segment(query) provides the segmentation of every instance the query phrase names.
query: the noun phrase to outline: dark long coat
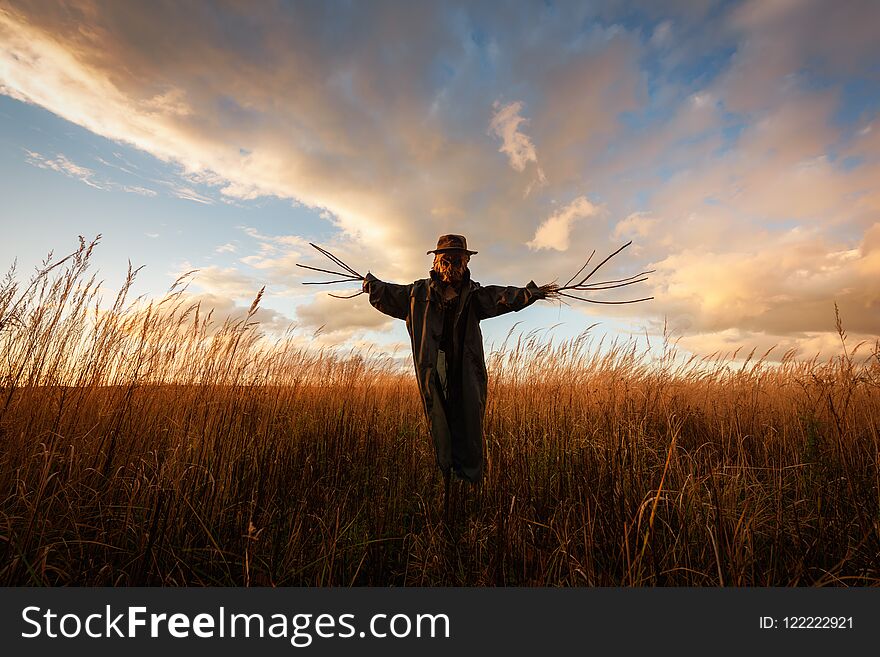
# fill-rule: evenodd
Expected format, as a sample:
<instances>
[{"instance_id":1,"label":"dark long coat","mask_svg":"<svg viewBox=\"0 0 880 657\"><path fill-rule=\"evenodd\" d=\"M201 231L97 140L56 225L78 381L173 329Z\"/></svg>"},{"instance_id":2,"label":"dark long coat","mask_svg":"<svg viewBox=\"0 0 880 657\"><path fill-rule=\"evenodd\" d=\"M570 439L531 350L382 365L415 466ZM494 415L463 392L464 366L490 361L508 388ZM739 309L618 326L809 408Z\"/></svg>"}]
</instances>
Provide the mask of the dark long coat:
<instances>
[{"instance_id":1,"label":"dark long coat","mask_svg":"<svg viewBox=\"0 0 880 657\"><path fill-rule=\"evenodd\" d=\"M487 373L479 321L522 309L545 296L532 280L526 287L482 286L471 280L467 269L456 309L453 334L453 359L450 365L447 395L443 395L443 387L438 371L438 353L444 326L444 310L441 302L443 285L432 271L432 277L406 285L386 283L367 273L363 286L372 305L383 313L405 321L411 340L415 370L430 433L433 440L438 465L445 475L452 469L461 477L472 482L480 481L483 471L483 429L487 392Z\"/></svg>"}]
</instances>

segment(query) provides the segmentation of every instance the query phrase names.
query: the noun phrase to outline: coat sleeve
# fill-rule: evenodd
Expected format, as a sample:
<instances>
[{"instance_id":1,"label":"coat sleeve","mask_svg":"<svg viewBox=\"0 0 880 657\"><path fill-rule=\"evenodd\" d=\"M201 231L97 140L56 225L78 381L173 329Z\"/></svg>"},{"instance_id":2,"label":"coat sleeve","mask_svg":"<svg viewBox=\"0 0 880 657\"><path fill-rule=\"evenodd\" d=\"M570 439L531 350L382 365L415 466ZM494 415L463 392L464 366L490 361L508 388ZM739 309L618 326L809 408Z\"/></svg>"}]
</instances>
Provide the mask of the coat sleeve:
<instances>
[{"instance_id":1,"label":"coat sleeve","mask_svg":"<svg viewBox=\"0 0 880 657\"><path fill-rule=\"evenodd\" d=\"M479 319L484 319L523 309L536 301L545 297L543 293L534 282L530 281L526 287L500 286L489 286L481 287L473 292L473 302L476 306L476 312Z\"/></svg>"},{"instance_id":2,"label":"coat sleeve","mask_svg":"<svg viewBox=\"0 0 880 657\"><path fill-rule=\"evenodd\" d=\"M405 320L409 314L412 284L406 285L387 283L378 279L368 272L363 283L363 290L368 293L370 303L381 312L395 318Z\"/></svg>"}]
</instances>

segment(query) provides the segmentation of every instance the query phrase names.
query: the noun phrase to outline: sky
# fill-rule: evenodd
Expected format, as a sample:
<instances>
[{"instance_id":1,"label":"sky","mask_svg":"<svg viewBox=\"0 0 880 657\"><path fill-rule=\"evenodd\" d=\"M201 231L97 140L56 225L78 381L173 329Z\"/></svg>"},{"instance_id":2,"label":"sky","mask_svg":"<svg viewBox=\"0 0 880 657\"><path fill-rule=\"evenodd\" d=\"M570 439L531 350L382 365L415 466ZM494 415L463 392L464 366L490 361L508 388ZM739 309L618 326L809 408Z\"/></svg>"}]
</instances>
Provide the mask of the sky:
<instances>
[{"instance_id":1,"label":"sky","mask_svg":"<svg viewBox=\"0 0 880 657\"><path fill-rule=\"evenodd\" d=\"M108 291L121 282L128 264L143 265L134 292L159 298L180 274L198 269L187 292L219 315L244 312L260 287L267 287L258 318L270 333L294 324L310 344L407 351L404 324L380 314L362 296L348 300L329 298L296 263L326 266L309 242L327 247L360 272L403 284L426 276L439 234L464 233L472 250L471 276L482 284L522 285L567 280L594 249L601 258L632 239L632 245L603 268L604 280L655 269L644 284L592 295L605 301L653 295L652 302L620 306L539 302L523 311L482 322L487 343L498 344L513 327L566 339L587 329L609 337L673 335L682 349L699 354L796 349L801 357L840 353L833 307L837 303L852 344L880 333L880 2L802 0L625 2L215 2L211 3L27 2L0 0L0 226L0 268L14 262L26 274L47 254L74 251L78 236L103 235L95 258Z\"/></svg>"}]
</instances>

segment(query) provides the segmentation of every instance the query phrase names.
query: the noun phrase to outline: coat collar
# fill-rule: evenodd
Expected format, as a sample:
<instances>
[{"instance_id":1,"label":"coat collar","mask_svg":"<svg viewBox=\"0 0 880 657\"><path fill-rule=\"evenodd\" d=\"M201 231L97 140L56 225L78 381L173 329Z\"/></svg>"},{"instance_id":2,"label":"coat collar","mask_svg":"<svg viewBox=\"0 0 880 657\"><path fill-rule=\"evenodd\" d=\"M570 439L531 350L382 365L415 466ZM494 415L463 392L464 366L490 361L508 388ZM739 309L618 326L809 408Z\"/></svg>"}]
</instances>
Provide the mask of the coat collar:
<instances>
[{"instance_id":1,"label":"coat collar","mask_svg":"<svg viewBox=\"0 0 880 657\"><path fill-rule=\"evenodd\" d=\"M455 324L457 325L463 310L473 289L479 285L471 280L470 275L470 271L466 268L459 295L455 316ZM442 290L445 285L439 275L432 268L430 275L428 290L428 297L429 303L433 298L442 299Z\"/></svg>"}]
</instances>

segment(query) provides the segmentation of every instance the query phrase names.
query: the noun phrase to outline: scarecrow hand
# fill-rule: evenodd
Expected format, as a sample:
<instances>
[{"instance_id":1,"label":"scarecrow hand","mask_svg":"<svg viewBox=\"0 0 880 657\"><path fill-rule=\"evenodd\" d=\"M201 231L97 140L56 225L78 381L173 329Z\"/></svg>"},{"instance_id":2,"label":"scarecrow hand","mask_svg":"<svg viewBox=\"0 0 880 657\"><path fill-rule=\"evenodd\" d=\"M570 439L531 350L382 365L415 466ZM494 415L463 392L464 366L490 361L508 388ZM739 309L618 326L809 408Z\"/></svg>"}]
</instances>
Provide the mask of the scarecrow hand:
<instances>
[{"instance_id":1,"label":"scarecrow hand","mask_svg":"<svg viewBox=\"0 0 880 657\"><path fill-rule=\"evenodd\" d=\"M546 299L554 300L559 298L559 287L560 287L557 283L553 282L540 286L540 290L543 296L541 298Z\"/></svg>"}]
</instances>

